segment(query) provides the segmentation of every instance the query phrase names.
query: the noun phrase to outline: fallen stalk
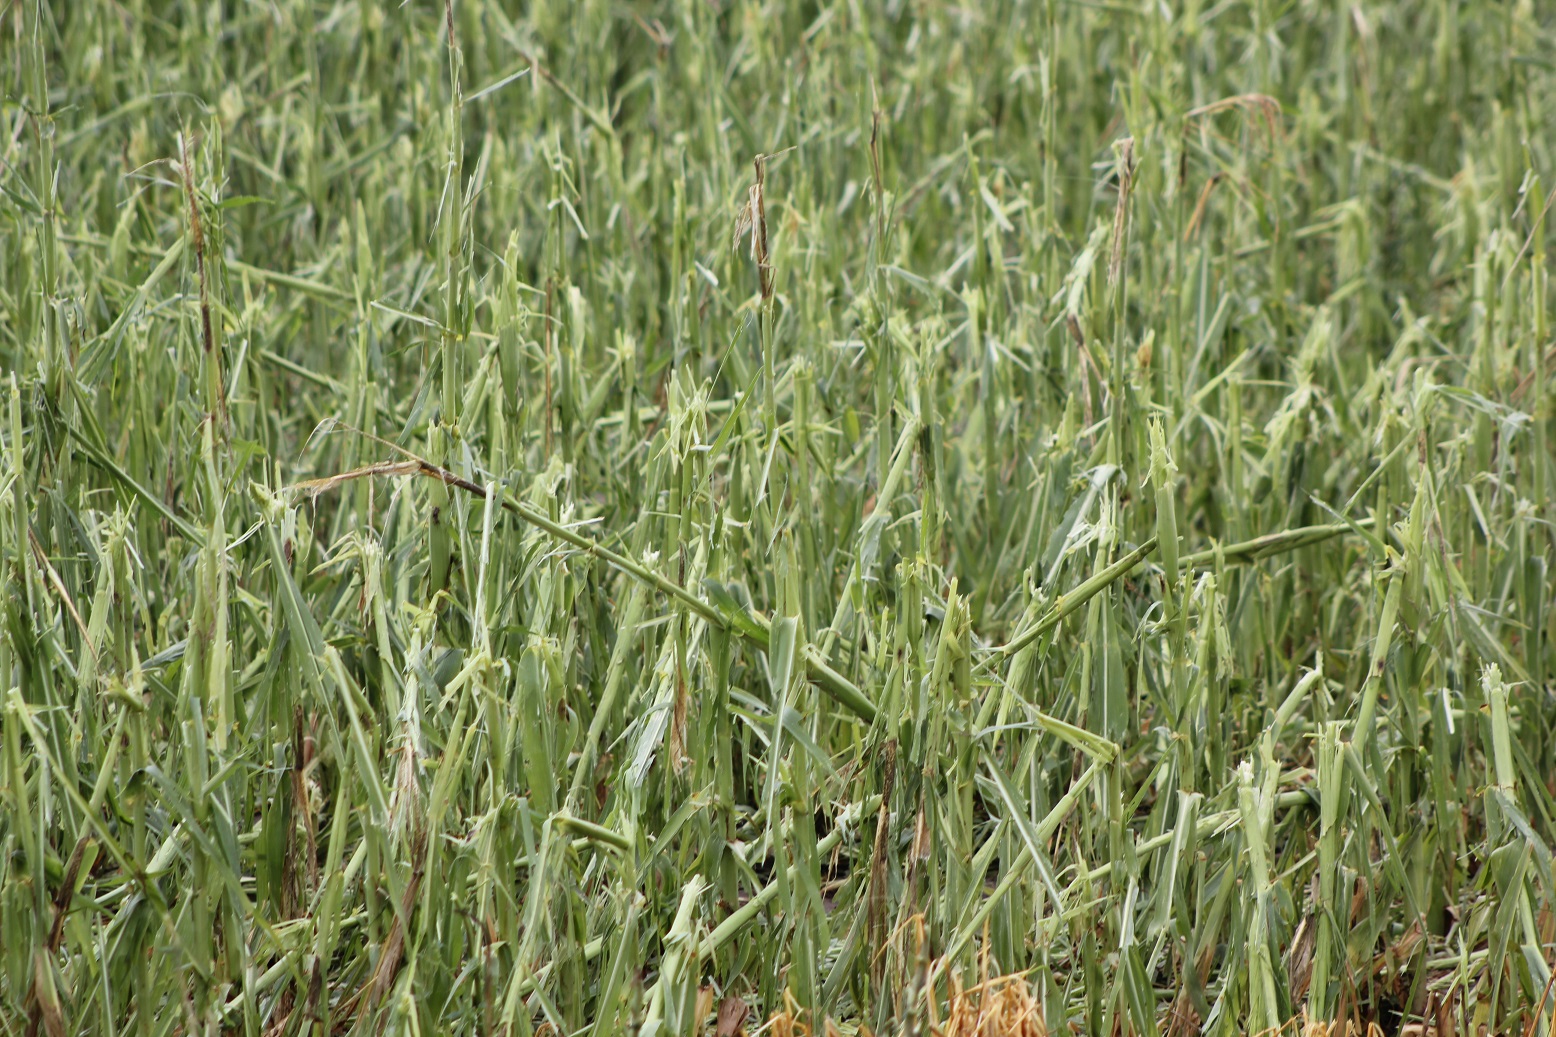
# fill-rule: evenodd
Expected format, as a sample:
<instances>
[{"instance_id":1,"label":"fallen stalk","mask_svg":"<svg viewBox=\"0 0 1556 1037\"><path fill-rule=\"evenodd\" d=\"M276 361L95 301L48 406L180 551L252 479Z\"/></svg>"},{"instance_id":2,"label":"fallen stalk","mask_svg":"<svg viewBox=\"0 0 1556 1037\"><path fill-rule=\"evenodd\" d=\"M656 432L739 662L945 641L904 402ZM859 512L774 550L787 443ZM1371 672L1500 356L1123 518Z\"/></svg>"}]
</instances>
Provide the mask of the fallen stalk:
<instances>
[{"instance_id":1,"label":"fallen stalk","mask_svg":"<svg viewBox=\"0 0 1556 1037\"><path fill-rule=\"evenodd\" d=\"M503 493L499 502L502 508L554 537L608 563L677 600L700 617L719 628L741 636L762 649L767 650L769 621L758 614L747 614L754 624L736 623L715 606L639 562L606 547L557 522L534 507ZM396 447L411 459L398 462L384 462L297 485L297 489L316 495L352 479L371 476L404 476L419 475L432 478L485 500L487 489L448 470ZM877 707L861 689L831 667L813 646L807 645L804 650L805 664L812 680L836 701L870 724L876 719Z\"/></svg>"},{"instance_id":2,"label":"fallen stalk","mask_svg":"<svg viewBox=\"0 0 1556 1037\"><path fill-rule=\"evenodd\" d=\"M1215 565L1218 559L1225 564L1248 564L1272 555L1314 545L1352 531L1350 522L1294 528L1218 548L1207 549L1181 556L1178 565L1179 570ZM1060 596L1048 612L1034 624L997 650L1002 655L1013 655L1056 626L1098 593L1127 573L1147 557L1157 547L1157 539L1152 537L1069 592ZM1373 524L1371 517L1354 522L1355 527L1367 527Z\"/></svg>"}]
</instances>

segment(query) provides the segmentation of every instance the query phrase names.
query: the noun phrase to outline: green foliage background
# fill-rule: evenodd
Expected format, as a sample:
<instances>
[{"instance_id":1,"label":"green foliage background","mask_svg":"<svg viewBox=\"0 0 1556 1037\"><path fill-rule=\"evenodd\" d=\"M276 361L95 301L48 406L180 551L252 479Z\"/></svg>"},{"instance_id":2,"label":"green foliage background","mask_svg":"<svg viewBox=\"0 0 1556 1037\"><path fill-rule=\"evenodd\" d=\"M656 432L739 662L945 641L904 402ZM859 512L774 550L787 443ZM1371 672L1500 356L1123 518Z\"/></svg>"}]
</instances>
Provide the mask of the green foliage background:
<instances>
[{"instance_id":1,"label":"green foliage background","mask_svg":"<svg viewBox=\"0 0 1556 1037\"><path fill-rule=\"evenodd\" d=\"M339 0L14 0L1 11L0 276L0 1027L6 1034L678 1033L711 1029L717 1005L878 1033L927 1034L958 982L1018 971L1041 1006L1026 1026L1094 1035L1264 1031L1297 1018L1511 1030L1550 1025L1556 741L1549 255L1556 8L1540 0L1039 0L1035 2Z\"/></svg>"}]
</instances>

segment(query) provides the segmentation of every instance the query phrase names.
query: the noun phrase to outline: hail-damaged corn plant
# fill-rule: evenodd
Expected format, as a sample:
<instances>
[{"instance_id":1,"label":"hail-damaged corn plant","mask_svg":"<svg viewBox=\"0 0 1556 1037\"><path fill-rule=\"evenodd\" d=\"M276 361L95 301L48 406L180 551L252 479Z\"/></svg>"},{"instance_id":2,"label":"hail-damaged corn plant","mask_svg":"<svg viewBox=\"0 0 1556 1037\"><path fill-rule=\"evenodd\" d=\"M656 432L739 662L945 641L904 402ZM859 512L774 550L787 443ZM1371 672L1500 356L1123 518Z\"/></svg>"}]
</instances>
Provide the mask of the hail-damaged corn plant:
<instances>
[{"instance_id":1,"label":"hail-damaged corn plant","mask_svg":"<svg viewBox=\"0 0 1556 1037\"><path fill-rule=\"evenodd\" d=\"M778 0L12 0L0 26L0 1034L500 1034L586 1037L861 1033L961 1037L1269 1032L1284 1027L1549 1034L1556 1014L1556 606L1550 245L1556 164L1556 7L1539 0L792 2Z\"/></svg>"}]
</instances>

